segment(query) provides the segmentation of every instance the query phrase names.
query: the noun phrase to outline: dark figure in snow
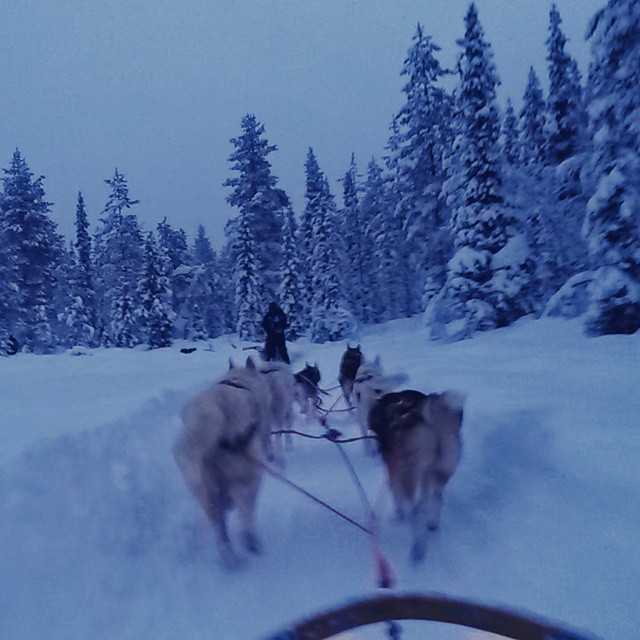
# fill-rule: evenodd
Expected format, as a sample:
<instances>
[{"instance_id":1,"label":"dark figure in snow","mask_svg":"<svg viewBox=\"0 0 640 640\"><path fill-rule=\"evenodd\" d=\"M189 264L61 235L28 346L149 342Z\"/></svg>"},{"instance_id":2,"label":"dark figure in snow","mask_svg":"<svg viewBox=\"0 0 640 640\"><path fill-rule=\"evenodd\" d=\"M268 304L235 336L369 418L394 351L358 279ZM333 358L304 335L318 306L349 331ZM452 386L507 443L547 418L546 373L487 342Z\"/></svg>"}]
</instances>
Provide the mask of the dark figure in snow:
<instances>
[{"instance_id":1,"label":"dark figure in snow","mask_svg":"<svg viewBox=\"0 0 640 640\"><path fill-rule=\"evenodd\" d=\"M266 333L266 338L264 354L266 361L281 360L290 365L290 361L285 342L285 330L288 326L287 317L279 306L273 301L269 307L268 311L263 320L262 326Z\"/></svg>"}]
</instances>

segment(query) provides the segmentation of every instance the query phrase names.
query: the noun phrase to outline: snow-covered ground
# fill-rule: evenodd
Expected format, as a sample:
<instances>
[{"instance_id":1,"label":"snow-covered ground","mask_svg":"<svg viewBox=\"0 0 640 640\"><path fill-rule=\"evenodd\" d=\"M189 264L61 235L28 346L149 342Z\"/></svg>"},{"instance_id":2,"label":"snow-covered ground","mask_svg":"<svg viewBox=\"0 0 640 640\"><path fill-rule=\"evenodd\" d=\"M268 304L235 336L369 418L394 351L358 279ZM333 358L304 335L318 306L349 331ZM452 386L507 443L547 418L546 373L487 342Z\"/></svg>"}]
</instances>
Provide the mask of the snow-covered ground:
<instances>
[{"instance_id":1,"label":"snow-covered ground","mask_svg":"<svg viewBox=\"0 0 640 640\"><path fill-rule=\"evenodd\" d=\"M185 398L224 371L229 355L244 356L225 336L187 356L178 347L156 351L94 350L91 356L17 356L0 360L0 638L10 640L256 639L310 613L373 592L374 577L368 539L360 532L268 476L261 491L258 521L266 552L231 574L218 567L211 530L184 487L169 452L178 424L177 414ZM464 425L464 458L448 489L440 532L432 536L425 564L415 568L408 563L408 529L393 521L381 463L366 456L358 442L349 446L349 452L380 515L384 548L394 564L400 590L435 591L537 612L612 639L639 637L640 625L640 335L584 339L577 323L558 320L528 321L460 343L439 345L427 341L418 318L365 329L361 342L366 356L380 355L387 371L409 373L411 386L425 390L457 388L468 394ZM359 499L335 447L328 442L299 440L288 455L286 474L355 518L364 519ZM318 361L325 386L333 385L344 343L317 346L301 340L290 347L298 362ZM439 629L429 637L479 638L479 634ZM405 639L425 637L424 625L405 625ZM341 416L332 423L347 433L357 433L351 418ZM318 425L298 419L298 427L317 431ZM382 637L373 630L348 637Z\"/></svg>"}]
</instances>

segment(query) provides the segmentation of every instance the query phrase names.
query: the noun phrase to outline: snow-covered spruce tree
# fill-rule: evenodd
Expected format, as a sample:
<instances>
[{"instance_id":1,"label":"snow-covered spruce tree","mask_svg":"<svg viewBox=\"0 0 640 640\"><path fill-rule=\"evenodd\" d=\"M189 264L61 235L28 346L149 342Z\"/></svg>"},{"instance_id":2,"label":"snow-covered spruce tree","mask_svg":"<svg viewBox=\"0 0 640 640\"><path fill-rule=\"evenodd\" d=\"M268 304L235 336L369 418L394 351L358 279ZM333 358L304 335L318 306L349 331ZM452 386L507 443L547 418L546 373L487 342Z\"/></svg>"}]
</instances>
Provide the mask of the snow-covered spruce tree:
<instances>
[{"instance_id":1,"label":"snow-covered spruce tree","mask_svg":"<svg viewBox=\"0 0 640 640\"><path fill-rule=\"evenodd\" d=\"M355 318L346 308L342 293L340 267L340 257L337 251L339 245L337 241L336 206L326 178L320 169L313 150L309 149L305 166L306 172L306 211L310 220L313 243L308 264L311 290L311 340L317 343L339 340L350 334L355 327Z\"/></svg>"},{"instance_id":2,"label":"snow-covered spruce tree","mask_svg":"<svg viewBox=\"0 0 640 640\"><path fill-rule=\"evenodd\" d=\"M174 314L178 315L185 302L184 295L185 291L181 284L180 279L185 268L192 264L192 259L189 249L186 232L182 229L174 229L165 218L156 226L158 249L169 259L169 285L172 293L171 304Z\"/></svg>"},{"instance_id":3,"label":"snow-covered spruce tree","mask_svg":"<svg viewBox=\"0 0 640 640\"><path fill-rule=\"evenodd\" d=\"M344 268L344 290L350 301L355 317L361 322L366 321L366 305L365 300L368 285L367 262L368 248L358 191L358 173L354 154L352 154L349 168L345 174L342 182L343 188L343 206L339 213L339 222L342 236L344 240L344 249L348 268Z\"/></svg>"},{"instance_id":4,"label":"snow-covered spruce tree","mask_svg":"<svg viewBox=\"0 0 640 640\"><path fill-rule=\"evenodd\" d=\"M583 151L585 146L585 131L586 119L579 73L576 62L565 50L567 40L561 28L562 21L557 6L553 4L550 11L549 35L546 42L549 79L549 93L547 103L546 131L547 157L550 164L557 165L574 155Z\"/></svg>"},{"instance_id":5,"label":"snow-covered spruce tree","mask_svg":"<svg viewBox=\"0 0 640 640\"><path fill-rule=\"evenodd\" d=\"M532 167L542 167L545 160L545 101L538 77L533 67L530 67L527 84L523 98L522 108L519 115L520 121L520 142L521 160L524 165Z\"/></svg>"},{"instance_id":6,"label":"snow-covered spruce tree","mask_svg":"<svg viewBox=\"0 0 640 640\"><path fill-rule=\"evenodd\" d=\"M12 309L3 311L5 330L15 337L19 345L36 352L50 351L56 346L55 327L57 320L53 292L56 282L55 271L64 247L63 241L49 215L49 204L45 199L42 176L35 180L20 151L15 149L10 167L4 170L4 187L0 204L0 235L4 256L4 269L7 280L4 285L8 299L3 305L10 304Z\"/></svg>"},{"instance_id":7,"label":"snow-covered spruce tree","mask_svg":"<svg viewBox=\"0 0 640 640\"><path fill-rule=\"evenodd\" d=\"M416 299L418 293L415 278L415 271L411 266L411 247L407 240L407 234L403 224L403 208L398 206L403 197L405 185L405 176L398 169L398 163L402 161L400 155L400 149L402 142L402 137L397 116L392 119L390 127L391 132L386 147L387 152L384 157L385 171L386 194L388 202L388 215L385 224L387 231L387 241L391 243L395 253L396 267L396 272L401 277L394 295L397 295L397 309L399 318L410 316L418 305ZM428 284L432 279L428 277L423 292L423 297L430 298L426 291Z\"/></svg>"},{"instance_id":8,"label":"snow-covered spruce tree","mask_svg":"<svg viewBox=\"0 0 640 640\"><path fill-rule=\"evenodd\" d=\"M181 313L185 337L196 340L215 337L221 334L226 327L227 318L225 290L225 285L219 273L220 267L220 262L202 225L199 225L193 248L193 264L190 268L181 267L178 271L184 271L186 278L182 275L179 280L185 279L186 285L183 296L184 302L181 307Z\"/></svg>"},{"instance_id":9,"label":"snow-covered spruce tree","mask_svg":"<svg viewBox=\"0 0 640 640\"><path fill-rule=\"evenodd\" d=\"M286 315L289 323L287 334L291 340L301 336L304 332L302 298L300 283L300 261L298 252L296 223L291 207L287 207L284 215L283 236L282 257L280 271L280 285L278 291L278 298L282 309Z\"/></svg>"},{"instance_id":10,"label":"snow-covered spruce tree","mask_svg":"<svg viewBox=\"0 0 640 640\"><path fill-rule=\"evenodd\" d=\"M504 154L504 159L509 166L513 166L518 164L520 157L520 145L517 119L515 113L511 100L508 99L504 117L502 123L502 147Z\"/></svg>"},{"instance_id":11,"label":"snow-covered spruce tree","mask_svg":"<svg viewBox=\"0 0 640 640\"><path fill-rule=\"evenodd\" d=\"M234 150L229 158L232 170L238 174L225 181L224 185L233 189L226 201L233 207L237 207L249 226L255 247L256 276L261 295L265 300L273 299L277 288L282 240L282 222L283 210L288 204L288 198L282 189L277 188L278 178L272 174L271 167L268 157L278 147L269 144L263 135L266 128L251 114L246 114L241 123L242 133L239 137L230 139ZM238 223L227 226L227 232L234 248L239 241Z\"/></svg>"},{"instance_id":12,"label":"snow-covered spruce tree","mask_svg":"<svg viewBox=\"0 0 640 640\"><path fill-rule=\"evenodd\" d=\"M129 347L139 343L142 339L139 318L139 308L138 283L142 275L144 262L142 235L135 215L125 212L140 201L130 199L127 181L116 168L113 179L104 181L110 186L110 193L94 238L94 284L96 292L96 306L101 345L110 346L122 346Z\"/></svg>"},{"instance_id":13,"label":"snow-covered spruce tree","mask_svg":"<svg viewBox=\"0 0 640 640\"><path fill-rule=\"evenodd\" d=\"M261 285L258 272L259 263L256 254L256 247L253 237L250 223L249 212L245 210L240 212L238 217L237 242L235 265L235 291L236 331L241 340L259 340L262 333L261 322L264 312Z\"/></svg>"},{"instance_id":14,"label":"snow-covered spruce tree","mask_svg":"<svg viewBox=\"0 0 640 640\"><path fill-rule=\"evenodd\" d=\"M587 316L586 329L589 334L632 333L640 328L640 94L640 0L609 0L606 6L595 15L590 28L592 61L589 79L589 118L594 147L592 159L592 171L596 184L596 191L588 204L583 229L588 245L594 276L590 288L591 301Z\"/></svg>"},{"instance_id":15,"label":"snow-covered spruce tree","mask_svg":"<svg viewBox=\"0 0 640 640\"><path fill-rule=\"evenodd\" d=\"M144 271L140 284L140 289L142 332L147 345L151 348L159 348L171 346L173 337L173 321L175 317L171 304L171 296L170 279L171 265L169 257L165 252L164 247L159 246L151 230L146 236L144 257L145 261Z\"/></svg>"},{"instance_id":16,"label":"snow-covered spruce tree","mask_svg":"<svg viewBox=\"0 0 640 640\"><path fill-rule=\"evenodd\" d=\"M457 148L459 155L457 163L464 175L464 201L458 200L452 216L452 227L456 252L449 262L445 286L427 310L426 319L432 325L433 336L453 339L468 337L474 332L506 325L531 308L525 292L530 286L530 278L525 265L528 259L528 248L522 235L516 236L512 214L504 199L502 180L502 164L499 153L500 120L495 93L498 82L489 45L485 40L475 4L471 3L465 19L465 36L459 42L463 50L460 62L460 85L457 92L458 105L457 112L460 118Z\"/></svg>"},{"instance_id":17,"label":"snow-covered spruce tree","mask_svg":"<svg viewBox=\"0 0 640 640\"><path fill-rule=\"evenodd\" d=\"M367 172L360 205L362 221L364 226L364 271L365 275L364 289L361 293L363 305L362 312L363 320L368 323L381 322L384 318L385 301L383 297L386 293L384 289L385 275L382 271L381 266L384 218L387 213L386 208L387 202L382 170L373 157L367 166Z\"/></svg>"},{"instance_id":18,"label":"snow-covered spruce tree","mask_svg":"<svg viewBox=\"0 0 640 640\"><path fill-rule=\"evenodd\" d=\"M70 296L68 302L68 308L65 314L65 322L69 335L69 346L95 346L96 330L95 294L93 280L92 247L88 218L82 193L78 192L75 224L76 236L73 245L74 250L72 256L73 264L71 268L69 282Z\"/></svg>"},{"instance_id":19,"label":"snow-covered spruce tree","mask_svg":"<svg viewBox=\"0 0 640 640\"><path fill-rule=\"evenodd\" d=\"M440 49L424 31L419 24L403 66L402 75L408 77L404 87L405 101L396 118L398 131L394 145L395 149L392 161L395 173L395 193L399 196L396 205L395 215L401 220L405 233L412 273L410 279L412 286L410 312L420 310L425 281L429 278L441 279L443 275L442 265L445 260L444 255L450 253L446 234L441 234L441 229L446 228L450 214L441 196L443 179L443 155L450 141L450 100L443 88L438 84L444 74L436 55Z\"/></svg>"}]
</instances>

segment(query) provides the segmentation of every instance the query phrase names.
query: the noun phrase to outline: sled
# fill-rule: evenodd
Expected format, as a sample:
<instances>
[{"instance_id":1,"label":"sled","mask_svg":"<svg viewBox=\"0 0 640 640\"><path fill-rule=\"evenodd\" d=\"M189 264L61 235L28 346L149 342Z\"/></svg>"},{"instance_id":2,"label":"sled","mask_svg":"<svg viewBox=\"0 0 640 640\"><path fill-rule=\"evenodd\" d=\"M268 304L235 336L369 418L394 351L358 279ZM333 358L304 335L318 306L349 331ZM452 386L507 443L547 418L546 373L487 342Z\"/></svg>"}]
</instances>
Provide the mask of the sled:
<instances>
[{"instance_id":1,"label":"sled","mask_svg":"<svg viewBox=\"0 0 640 640\"><path fill-rule=\"evenodd\" d=\"M595 636L555 623L547 621L525 612L518 612L480 604L466 600L431 594L396 594L379 596L354 601L295 623L290 627L267 637L262 640L325 640L363 626L386 622L395 625L395 621L428 621L445 623L491 633L500 637L515 640L598 640ZM389 632L390 638L399 638L401 633L396 624Z\"/></svg>"}]
</instances>

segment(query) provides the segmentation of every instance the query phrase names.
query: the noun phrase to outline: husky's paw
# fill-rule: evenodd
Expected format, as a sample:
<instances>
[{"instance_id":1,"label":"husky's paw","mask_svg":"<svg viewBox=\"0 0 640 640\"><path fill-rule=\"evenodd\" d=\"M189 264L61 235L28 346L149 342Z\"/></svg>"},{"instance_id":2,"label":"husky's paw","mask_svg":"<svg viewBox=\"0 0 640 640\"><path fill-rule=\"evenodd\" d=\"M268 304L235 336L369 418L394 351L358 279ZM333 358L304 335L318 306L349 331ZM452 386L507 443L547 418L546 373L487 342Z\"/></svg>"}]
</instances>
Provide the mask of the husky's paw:
<instances>
[{"instance_id":1,"label":"husky's paw","mask_svg":"<svg viewBox=\"0 0 640 640\"><path fill-rule=\"evenodd\" d=\"M241 558L232 550L226 550L220 554L220 563L224 570L231 573L240 570L243 566L245 564L242 558Z\"/></svg>"},{"instance_id":2,"label":"husky's paw","mask_svg":"<svg viewBox=\"0 0 640 640\"><path fill-rule=\"evenodd\" d=\"M243 540L246 550L250 553L254 555L261 555L263 552L262 544L258 538L254 533L250 532L245 532L243 535Z\"/></svg>"},{"instance_id":3,"label":"husky's paw","mask_svg":"<svg viewBox=\"0 0 640 640\"><path fill-rule=\"evenodd\" d=\"M410 559L412 564L416 565L420 563L424 560L426 553L426 545L424 541L416 541L413 545L411 550Z\"/></svg>"}]
</instances>

